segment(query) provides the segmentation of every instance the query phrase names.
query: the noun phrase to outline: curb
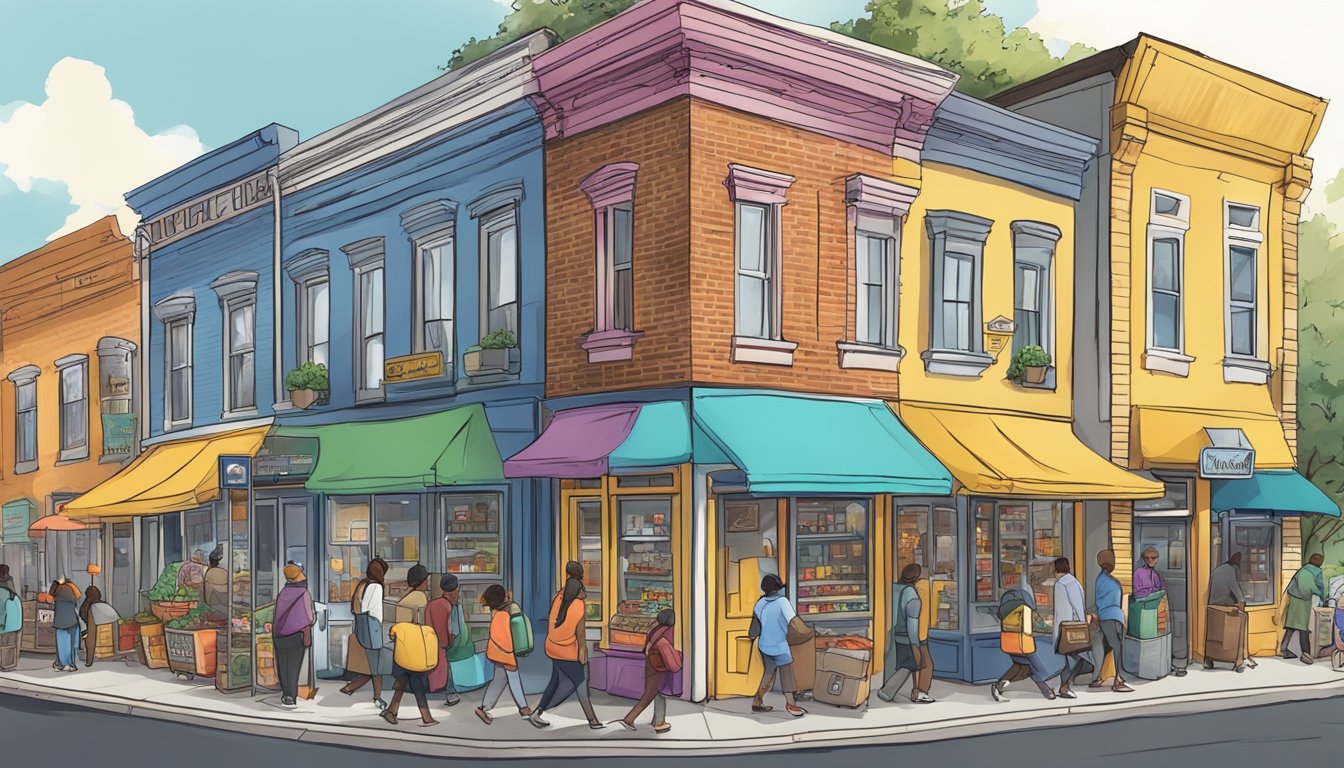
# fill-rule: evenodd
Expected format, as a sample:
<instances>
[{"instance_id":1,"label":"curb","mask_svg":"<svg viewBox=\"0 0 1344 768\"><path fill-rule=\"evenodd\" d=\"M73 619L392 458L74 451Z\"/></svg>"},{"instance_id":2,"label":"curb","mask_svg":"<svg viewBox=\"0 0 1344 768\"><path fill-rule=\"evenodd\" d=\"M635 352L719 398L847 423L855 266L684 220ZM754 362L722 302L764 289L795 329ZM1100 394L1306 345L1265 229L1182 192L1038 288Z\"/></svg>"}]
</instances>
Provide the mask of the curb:
<instances>
[{"instance_id":1,"label":"curb","mask_svg":"<svg viewBox=\"0 0 1344 768\"><path fill-rule=\"evenodd\" d=\"M29 682L0 679L0 693L27 697L110 713L155 719L258 736L347 748L461 759L585 757L645 757L687 754L718 756L775 751L930 742L1029 729L1053 728L1129 718L1209 712L1206 702L1221 702L1227 710L1294 701L1344 697L1344 680L1243 691L1185 694L1152 699L1077 705L1059 709L970 716L914 725L844 727L804 733L719 739L668 739L648 737L507 741L427 734L355 726L277 722L268 719L227 714L206 709L154 703L107 694L79 693Z\"/></svg>"}]
</instances>

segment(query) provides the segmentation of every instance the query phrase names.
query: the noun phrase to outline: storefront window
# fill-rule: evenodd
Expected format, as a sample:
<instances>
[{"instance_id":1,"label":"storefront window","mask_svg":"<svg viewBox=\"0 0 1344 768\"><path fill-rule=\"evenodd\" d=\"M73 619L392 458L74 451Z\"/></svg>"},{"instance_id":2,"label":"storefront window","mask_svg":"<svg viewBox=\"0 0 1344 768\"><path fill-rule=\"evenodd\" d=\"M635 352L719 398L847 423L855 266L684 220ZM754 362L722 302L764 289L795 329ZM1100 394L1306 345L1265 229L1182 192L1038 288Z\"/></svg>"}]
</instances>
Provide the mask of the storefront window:
<instances>
[{"instance_id":1,"label":"storefront window","mask_svg":"<svg viewBox=\"0 0 1344 768\"><path fill-rule=\"evenodd\" d=\"M439 503L444 534L444 550L445 570L450 573L497 575L501 573L501 495L493 493L481 494L454 494L441 496Z\"/></svg>"},{"instance_id":2,"label":"storefront window","mask_svg":"<svg viewBox=\"0 0 1344 768\"><path fill-rule=\"evenodd\" d=\"M897 580L905 566L912 563L921 566L921 578L929 582L927 613L931 629L955 631L960 629L959 596L957 584L957 521L955 508L943 506L914 505L899 508L896 518L896 557L893 580Z\"/></svg>"},{"instance_id":3,"label":"storefront window","mask_svg":"<svg viewBox=\"0 0 1344 768\"><path fill-rule=\"evenodd\" d=\"M3 558L2 562L10 567L10 574L22 600L45 589L39 582L37 547L31 543L8 543L0 547L0 554Z\"/></svg>"},{"instance_id":4,"label":"storefront window","mask_svg":"<svg viewBox=\"0 0 1344 768\"><path fill-rule=\"evenodd\" d=\"M183 545L182 514L178 512L163 515L161 529L162 533L164 564L183 562Z\"/></svg>"},{"instance_id":5,"label":"storefront window","mask_svg":"<svg viewBox=\"0 0 1344 768\"><path fill-rule=\"evenodd\" d=\"M586 621L601 623L604 616L603 609L603 566L601 530L601 519L602 505L600 499L584 499L576 502L575 508L578 542L578 558L584 569L584 585L587 593L586 606Z\"/></svg>"},{"instance_id":6,"label":"storefront window","mask_svg":"<svg viewBox=\"0 0 1344 768\"><path fill-rule=\"evenodd\" d=\"M1054 559L1066 555L1065 546L1067 539L1065 524L1070 503L1045 501L1013 502L977 501L974 506L975 603L979 604L974 612L973 631L982 632L996 630L998 623L994 605L1008 589L1029 589L1036 603L1034 630L1040 635L1053 632L1053 615Z\"/></svg>"},{"instance_id":7,"label":"storefront window","mask_svg":"<svg viewBox=\"0 0 1344 768\"><path fill-rule=\"evenodd\" d=\"M624 645L638 645L654 623L657 613L674 605L674 580L672 542L672 498L660 496L632 496L616 499L618 544L618 607L609 624L613 643Z\"/></svg>"},{"instance_id":8,"label":"storefront window","mask_svg":"<svg viewBox=\"0 0 1344 768\"><path fill-rule=\"evenodd\" d=\"M390 602L398 599L410 591L405 581L410 567L420 562L420 497L411 495L398 496L376 496L374 506L374 555L383 558L388 564L388 571L385 578L385 594Z\"/></svg>"},{"instance_id":9,"label":"storefront window","mask_svg":"<svg viewBox=\"0 0 1344 768\"><path fill-rule=\"evenodd\" d=\"M1053 632L1054 620L1054 608L1053 599L1055 580L1054 559L1064 556L1063 541L1063 504L1055 502L1038 502L1031 502L1031 555L1028 574L1029 583L1038 608L1034 615L1034 631L1039 634L1049 634Z\"/></svg>"},{"instance_id":10,"label":"storefront window","mask_svg":"<svg viewBox=\"0 0 1344 768\"><path fill-rule=\"evenodd\" d=\"M336 603L349 603L355 584L363 577L370 558L369 504L366 497L350 498L329 498L327 571L328 601Z\"/></svg>"},{"instance_id":11,"label":"storefront window","mask_svg":"<svg viewBox=\"0 0 1344 768\"><path fill-rule=\"evenodd\" d=\"M1248 605L1261 605L1272 604L1278 596L1277 575L1279 570L1278 557L1278 526L1268 521L1234 521L1229 522L1230 532L1225 559L1237 552L1241 552L1241 564L1239 568L1239 580Z\"/></svg>"},{"instance_id":12,"label":"storefront window","mask_svg":"<svg viewBox=\"0 0 1344 768\"><path fill-rule=\"evenodd\" d=\"M192 558L199 554L202 562L208 562L208 557L216 545L215 520L210 508L191 510L183 513L183 531L186 557Z\"/></svg>"},{"instance_id":13,"label":"storefront window","mask_svg":"<svg viewBox=\"0 0 1344 768\"><path fill-rule=\"evenodd\" d=\"M725 590L730 613L739 616L749 615L760 595L760 579L767 574L780 575L779 562L778 501L772 500L723 500L722 505L724 555L727 565Z\"/></svg>"},{"instance_id":14,"label":"storefront window","mask_svg":"<svg viewBox=\"0 0 1344 768\"><path fill-rule=\"evenodd\" d=\"M799 499L795 506L796 566L796 597L798 613L810 620L854 619L870 614L868 559L869 507L867 500L825 499Z\"/></svg>"}]
</instances>

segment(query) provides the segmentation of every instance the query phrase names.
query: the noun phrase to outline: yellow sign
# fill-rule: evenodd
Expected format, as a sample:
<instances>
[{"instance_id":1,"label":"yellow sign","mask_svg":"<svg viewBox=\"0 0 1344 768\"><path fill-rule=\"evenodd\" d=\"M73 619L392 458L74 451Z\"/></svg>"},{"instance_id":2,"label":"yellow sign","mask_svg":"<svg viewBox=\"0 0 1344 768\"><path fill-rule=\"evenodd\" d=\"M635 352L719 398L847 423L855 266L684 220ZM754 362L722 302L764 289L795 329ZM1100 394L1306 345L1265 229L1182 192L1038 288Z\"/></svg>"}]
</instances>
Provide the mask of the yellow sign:
<instances>
[{"instance_id":1,"label":"yellow sign","mask_svg":"<svg viewBox=\"0 0 1344 768\"><path fill-rule=\"evenodd\" d=\"M997 360L1000 352L1004 349L1008 342L1014 335L1016 328L1013 321L1003 316L999 316L984 324L985 344L985 350Z\"/></svg>"},{"instance_id":2,"label":"yellow sign","mask_svg":"<svg viewBox=\"0 0 1344 768\"><path fill-rule=\"evenodd\" d=\"M443 360L441 352L435 351L387 359L384 365L384 382L389 383L405 382L438 377L443 374Z\"/></svg>"}]
</instances>

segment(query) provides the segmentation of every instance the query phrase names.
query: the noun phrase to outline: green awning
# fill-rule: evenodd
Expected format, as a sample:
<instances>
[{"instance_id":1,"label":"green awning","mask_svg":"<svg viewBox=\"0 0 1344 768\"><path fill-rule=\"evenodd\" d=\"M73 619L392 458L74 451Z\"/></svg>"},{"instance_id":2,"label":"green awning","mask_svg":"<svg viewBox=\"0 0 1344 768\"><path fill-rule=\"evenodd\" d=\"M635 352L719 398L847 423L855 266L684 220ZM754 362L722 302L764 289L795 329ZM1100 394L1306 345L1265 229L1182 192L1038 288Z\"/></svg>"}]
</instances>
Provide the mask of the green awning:
<instances>
[{"instance_id":1,"label":"green awning","mask_svg":"<svg viewBox=\"0 0 1344 768\"><path fill-rule=\"evenodd\" d=\"M314 427L282 427L276 434L288 437L317 437L319 441L318 460L304 487L312 491L336 495L345 494L412 492L443 486L505 483L500 455L482 405L474 404L431 414L390 420L345 423Z\"/></svg>"},{"instance_id":2,"label":"green awning","mask_svg":"<svg viewBox=\"0 0 1344 768\"><path fill-rule=\"evenodd\" d=\"M884 402L753 391L696 389L693 396L694 446L697 463L728 461L744 472L749 492L762 495L855 494L950 495L952 488L951 473L910 434Z\"/></svg>"},{"instance_id":3,"label":"green awning","mask_svg":"<svg viewBox=\"0 0 1344 768\"><path fill-rule=\"evenodd\" d=\"M1277 516L1294 516L1302 514L1318 514L1337 518L1341 516L1340 508L1323 492L1301 475L1291 470L1268 470L1255 472L1252 478L1231 480L1211 480L1211 507L1215 515L1230 511L1259 513Z\"/></svg>"}]
</instances>

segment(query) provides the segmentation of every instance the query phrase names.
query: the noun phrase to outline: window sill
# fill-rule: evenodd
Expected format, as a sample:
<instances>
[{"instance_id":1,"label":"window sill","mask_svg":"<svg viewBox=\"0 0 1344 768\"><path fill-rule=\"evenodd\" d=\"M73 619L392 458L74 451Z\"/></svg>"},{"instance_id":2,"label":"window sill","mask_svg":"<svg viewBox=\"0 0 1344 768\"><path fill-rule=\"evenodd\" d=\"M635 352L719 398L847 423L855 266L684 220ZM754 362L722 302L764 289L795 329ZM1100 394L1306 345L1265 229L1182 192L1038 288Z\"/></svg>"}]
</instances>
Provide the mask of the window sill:
<instances>
[{"instance_id":1,"label":"window sill","mask_svg":"<svg viewBox=\"0 0 1344 768\"><path fill-rule=\"evenodd\" d=\"M1225 383L1239 383L1261 385L1267 384L1273 370L1268 362L1253 358L1228 356L1223 359L1223 374Z\"/></svg>"},{"instance_id":2,"label":"window sill","mask_svg":"<svg viewBox=\"0 0 1344 768\"><path fill-rule=\"evenodd\" d=\"M124 463L133 458L133 454L105 454L100 457L98 463L101 464L117 464Z\"/></svg>"},{"instance_id":3,"label":"window sill","mask_svg":"<svg viewBox=\"0 0 1344 768\"><path fill-rule=\"evenodd\" d=\"M226 421L237 420L242 419L255 418L259 415L259 411L255 408L242 410L230 411L221 414L221 420Z\"/></svg>"},{"instance_id":4,"label":"window sill","mask_svg":"<svg viewBox=\"0 0 1344 768\"><path fill-rule=\"evenodd\" d=\"M37 471L39 467L37 461L32 461L30 462L20 462L15 464L14 474L19 475L32 473Z\"/></svg>"},{"instance_id":5,"label":"window sill","mask_svg":"<svg viewBox=\"0 0 1344 768\"><path fill-rule=\"evenodd\" d=\"M979 378L994 362L993 356L980 352L969 352L953 350L936 350L927 350L921 354L927 373L931 374L975 378Z\"/></svg>"},{"instance_id":6,"label":"window sill","mask_svg":"<svg viewBox=\"0 0 1344 768\"><path fill-rule=\"evenodd\" d=\"M780 340L735 336L732 339L731 363L753 363L783 366L792 366L797 343Z\"/></svg>"},{"instance_id":7,"label":"window sill","mask_svg":"<svg viewBox=\"0 0 1344 768\"><path fill-rule=\"evenodd\" d=\"M839 366L843 369L857 369L883 371L897 373L905 354L905 349L901 347L889 348L876 345L855 342L841 341L836 343L839 354Z\"/></svg>"},{"instance_id":8,"label":"window sill","mask_svg":"<svg viewBox=\"0 0 1344 768\"><path fill-rule=\"evenodd\" d=\"M1056 390L1056 367L1052 365L1047 367L1047 369L1044 380L1039 383L1032 383L1025 380L1014 380L1013 383L1022 388L1052 391Z\"/></svg>"},{"instance_id":9,"label":"window sill","mask_svg":"<svg viewBox=\"0 0 1344 768\"><path fill-rule=\"evenodd\" d=\"M634 344L644 336L643 332L619 330L596 331L583 337L580 346L587 352L589 363L595 363L632 360Z\"/></svg>"},{"instance_id":10,"label":"window sill","mask_svg":"<svg viewBox=\"0 0 1344 768\"><path fill-rule=\"evenodd\" d=\"M64 466L83 462L88 460L89 456L87 450L73 452L61 452L54 466Z\"/></svg>"},{"instance_id":11,"label":"window sill","mask_svg":"<svg viewBox=\"0 0 1344 768\"><path fill-rule=\"evenodd\" d=\"M385 394L383 388L369 390L357 390L355 401L357 405L369 403L380 403L385 401Z\"/></svg>"},{"instance_id":12,"label":"window sill","mask_svg":"<svg viewBox=\"0 0 1344 768\"><path fill-rule=\"evenodd\" d=\"M164 424L164 432L167 433L191 428L192 424L190 420L182 421L168 422Z\"/></svg>"},{"instance_id":13,"label":"window sill","mask_svg":"<svg viewBox=\"0 0 1344 768\"><path fill-rule=\"evenodd\" d=\"M1189 376L1190 365L1194 362L1195 358L1176 351L1150 348L1144 354L1143 368L1149 371L1164 373L1184 378Z\"/></svg>"}]
</instances>

